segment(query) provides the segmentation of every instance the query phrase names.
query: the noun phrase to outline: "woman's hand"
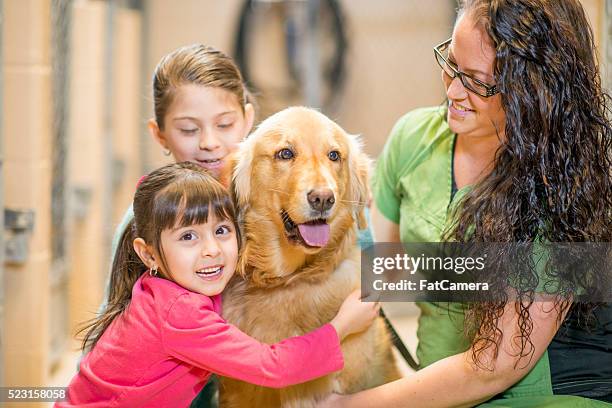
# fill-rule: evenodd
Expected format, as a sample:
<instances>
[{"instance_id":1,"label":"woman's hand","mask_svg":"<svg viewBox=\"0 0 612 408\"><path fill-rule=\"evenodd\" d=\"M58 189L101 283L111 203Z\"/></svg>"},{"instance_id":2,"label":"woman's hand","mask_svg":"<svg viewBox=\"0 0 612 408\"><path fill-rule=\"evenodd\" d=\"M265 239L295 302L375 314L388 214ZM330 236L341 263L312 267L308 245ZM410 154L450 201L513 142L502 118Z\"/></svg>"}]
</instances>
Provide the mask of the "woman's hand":
<instances>
[{"instance_id":1,"label":"woman's hand","mask_svg":"<svg viewBox=\"0 0 612 408\"><path fill-rule=\"evenodd\" d=\"M380 306L379 302L362 302L360 298L360 290L356 289L343 302L338 313L330 323L334 326L340 340L350 334L359 332L368 328L379 314Z\"/></svg>"}]
</instances>

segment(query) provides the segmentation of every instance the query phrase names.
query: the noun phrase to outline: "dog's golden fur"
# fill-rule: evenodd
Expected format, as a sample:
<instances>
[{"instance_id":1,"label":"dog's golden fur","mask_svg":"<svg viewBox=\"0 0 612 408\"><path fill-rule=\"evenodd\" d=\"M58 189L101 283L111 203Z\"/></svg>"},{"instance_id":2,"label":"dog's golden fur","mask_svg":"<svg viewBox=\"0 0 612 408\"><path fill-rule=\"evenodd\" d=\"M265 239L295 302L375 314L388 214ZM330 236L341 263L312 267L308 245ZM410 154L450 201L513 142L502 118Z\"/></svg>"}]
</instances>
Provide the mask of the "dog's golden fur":
<instances>
[{"instance_id":1,"label":"dog's golden fur","mask_svg":"<svg viewBox=\"0 0 612 408\"><path fill-rule=\"evenodd\" d=\"M330 321L346 296L360 284L360 255L356 240L357 226L365 227L364 207L368 192L367 188L369 160L361 151L357 140L324 115L311 109L295 107L280 112L265 120L242 145L236 157L232 185L244 230L243 250L237 276L224 293L224 316L248 334L266 343L273 343L289 337L306 333ZM221 379L221 407L316 407L316 401L332 392L350 393L382 384L400 377L392 356L389 336L382 320L378 319L369 329L359 334L349 336L341 343L345 364L344 370L310 382L277 390L255 386L237 380ZM335 198L332 208L322 214L330 226L329 241L324 247L313 247L288 236L283 212L297 225L313 219L313 209L306 197L308 192L321 188L330 188ZM295 157L282 159L277 152L289 148ZM330 160L329 151L339 151L340 160Z\"/></svg>"}]
</instances>

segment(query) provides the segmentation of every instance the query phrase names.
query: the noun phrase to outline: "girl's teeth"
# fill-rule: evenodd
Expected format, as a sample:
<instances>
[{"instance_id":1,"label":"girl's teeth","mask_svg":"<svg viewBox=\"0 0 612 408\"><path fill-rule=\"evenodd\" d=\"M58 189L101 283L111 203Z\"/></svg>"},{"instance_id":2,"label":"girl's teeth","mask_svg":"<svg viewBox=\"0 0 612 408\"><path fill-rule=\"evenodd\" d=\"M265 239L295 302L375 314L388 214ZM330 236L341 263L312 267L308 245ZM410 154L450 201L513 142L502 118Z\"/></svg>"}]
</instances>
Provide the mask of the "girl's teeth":
<instances>
[{"instance_id":1,"label":"girl's teeth","mask_svg":"<svg viewBox=\"0 0 612 408\"><path fill-rule=\"evenodd\" d=\"M197 273L206 274L210 274L219 272L221 269L221 267L215 267L211 268L205 268L198 271L197 272Z\"/></svg>"}]
</instances>

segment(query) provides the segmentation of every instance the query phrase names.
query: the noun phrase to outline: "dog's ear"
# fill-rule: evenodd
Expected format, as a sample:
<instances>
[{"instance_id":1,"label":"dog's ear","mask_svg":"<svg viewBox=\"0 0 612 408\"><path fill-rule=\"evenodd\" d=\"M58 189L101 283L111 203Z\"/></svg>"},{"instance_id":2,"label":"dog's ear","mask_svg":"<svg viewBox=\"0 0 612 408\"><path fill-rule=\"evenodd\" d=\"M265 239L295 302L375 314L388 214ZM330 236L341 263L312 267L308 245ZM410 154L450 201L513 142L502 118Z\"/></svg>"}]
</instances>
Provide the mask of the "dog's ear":
<instances>
[{"instance_id":1,"label":"dog's ear","mask_svg":"<svg viewBox=\"0 0 612 408\"><path fill-rule=\"evenodd\" d=\"M367 228L367 221L365 215L365 208L369 200L369 178L371 162L370 158L362 151L362 144L358 135L348 135L349 157L349 200L353 202L354 210L354 216L357 222L359 230Z\"/></svg>"},{"instance_id":2,"label":"dog's ear","mask_svg":"<svg viewBox=\"0 0 612 408\"><path fill-rule=\"evenodd\" d=\"M222 180L226 180L230 181L229 186L230 193L236 210L236 221L239 227L239 242L240 254L236 268L237 275L245 278L248 265L247 261L249 249L247 243L245 224L245 215L247 210L250 193L250 183L251 173L252 155L250 147L245 145L247 141L243 141L237 150L228 156L228 173L222 173Z\"/></svg>"},{"instance_id":3,"label":"dog's ear","mask_svg":"<svg viewBox=\"0 0 612 408\"><path fill-rule=\"evenodd\" d=\"M251 187L251 177L253 157L253 147L252 138L248 138L241 143L236 153L233 154L233 161L232 165L233 171L231 186L231 190L238 213L243 213L248 206Z\"/></svg>"},{"instance_id":4,"label":"dog's ear","mask_svg":"<svg viewBox=\"0 0 612 408\"><path fill-rule=\"evenodd\" d=\"M227 186L231 193L232 187L232 177L237 163L238 157L238 152L232 152L226 156L227 165L222 167L219 177L219 181L225 186Z\"/></svg>"}]
</instances>

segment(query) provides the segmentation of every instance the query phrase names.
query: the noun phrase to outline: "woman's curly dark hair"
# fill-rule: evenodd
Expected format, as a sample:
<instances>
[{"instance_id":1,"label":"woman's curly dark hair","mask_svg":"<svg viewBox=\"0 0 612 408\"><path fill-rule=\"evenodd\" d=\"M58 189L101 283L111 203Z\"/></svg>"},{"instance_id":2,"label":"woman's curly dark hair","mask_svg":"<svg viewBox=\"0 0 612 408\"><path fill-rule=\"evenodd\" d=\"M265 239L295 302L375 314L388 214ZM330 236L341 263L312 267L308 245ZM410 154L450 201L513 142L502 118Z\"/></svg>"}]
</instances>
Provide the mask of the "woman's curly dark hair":
<instances>
[{"instance_id":1,"label":"woman's curly dark hair","mask_svg":"<svg viewBox=\"0 0 612 408\"><path fill-rule=\"evenodd\" d=\"M469 15L491 39L496 52L494 73L506 118L505 133L495 157L493 171L476 185L456 209L455 222L447 232L447 238L461 242L566 243L611 241L611 147L612 133L610 96L602 90L592 31L582 8L577 0L466 0L458 12ZM480 353L491 346L496 354L502 334L497 325L509 300L509 282L521 282L516 286L520 357L532 357L534 349L530 337L533 327L529 309L535 298L535 291L541 278L532 265L511 278L507 272L496 274L492 287L496 296L494 301L468 304L466 314L466 326L472 342L472 355L476 363L482 362ZM597 290L609 290L609 285L595 285L592 280L570 268L557 268L546 264L547 275L555 279L559 286L555 302L559 318L570 303L567 299L576 294L576 287L586 288L597 298ZM595 304L581 304L582 313L591 313Z\"/></svg>"}]
</instances>

